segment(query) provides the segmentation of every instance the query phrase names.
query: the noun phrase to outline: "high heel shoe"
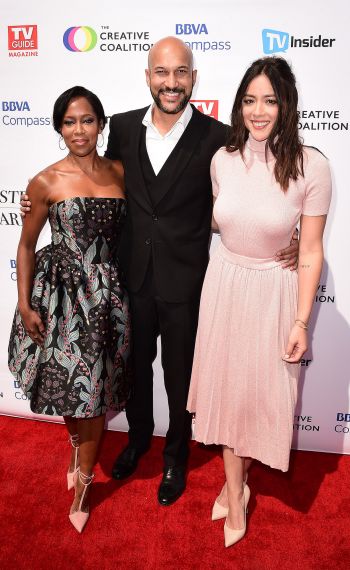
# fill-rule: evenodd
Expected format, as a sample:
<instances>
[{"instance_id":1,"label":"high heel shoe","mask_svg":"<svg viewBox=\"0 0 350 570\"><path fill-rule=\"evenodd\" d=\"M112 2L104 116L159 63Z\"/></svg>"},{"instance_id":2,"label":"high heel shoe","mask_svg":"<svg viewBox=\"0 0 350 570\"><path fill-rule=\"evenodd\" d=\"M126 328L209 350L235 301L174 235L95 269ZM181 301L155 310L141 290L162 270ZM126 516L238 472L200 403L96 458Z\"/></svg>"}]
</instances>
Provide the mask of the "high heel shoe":
<instances>
[{"instance_id":1,"label":"high heel shoe","mask_svg":"<svg viewBox=\"0 0 350 570\"><path fill-rule=\"evenodd\" d=\"M78 463L79 447L79 436L80 435L76 434L74 435L70 435L68 440L71 444L75 451L74 468L72 472L68 470L67 475L67 484L68 490L71 490L74 486L74 477L79 467Z\"/></svg>"},{"instance_id":2,"label":"high heel shoe","mask_svg":"<svg viewBox=\"0 0 350 570\"><path fill-rule=\"evenodd\" d=\"M227 517L228 511L228 507L225 507L219 504L218 499L216 499L213 506L212 511L211 520L214 521ZM244 492L246 501L246 505L247 507L250 497L250 489L247 484L247 476L243 483L244 487Z\"/></svg>"},{"instance_id":3,"label":"high heel shoe","mask_svg":"<svg viewBox=\"0 0 350 570\"><path fill-rule=\"evenodd\" d=\"M81 510L87 488L92 482L95 475L93 474L89 476L81 472L78 467L78 470L74 479L75 483L75 489L77 489L77 485L78 477L80 482L84 485L84 489L80 500L78 510L74 512L69 514L70 521L77 531L80 533L82 532L88 520L89 516L89 509L86 513Z\"/></svg>"},{"instance_id":4,"label":"high heel shoe","mask_svg":"<svg viewBox=\"0 0 350 570\"><path fill-rule=\"evenodd\" d=\"M246 493L244 491L243 495L243 502L244 520L244 524L243 528L239 529L233 529L227 526L227 521L227 517L224 525L224 534L225 546L226 548L233 545L243 538L246 532L246 520L247 510ZM245 491L247 484L244 488Z\"/></svg>"}]
</instances>

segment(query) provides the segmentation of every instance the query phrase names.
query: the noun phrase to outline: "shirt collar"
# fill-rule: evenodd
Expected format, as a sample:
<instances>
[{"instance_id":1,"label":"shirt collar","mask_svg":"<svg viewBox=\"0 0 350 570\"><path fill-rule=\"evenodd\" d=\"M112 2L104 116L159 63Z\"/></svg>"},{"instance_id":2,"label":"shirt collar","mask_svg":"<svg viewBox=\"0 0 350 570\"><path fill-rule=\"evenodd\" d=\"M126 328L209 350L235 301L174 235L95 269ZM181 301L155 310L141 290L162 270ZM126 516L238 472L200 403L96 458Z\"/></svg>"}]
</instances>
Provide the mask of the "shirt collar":
<instances>
[{"instance_id":1,"label":"shirt collar","mask_svg":"<svg viewBox=\"0 0 350 570\"><path fill-rule=\"evenodd\" d=\"M188 103L184 111L176 122L170 130L163 136L165 137L171 134L178 125L182 125L181 126L184 132L187 126L191 119L193 112L191 105ZM143 119L142 124L147 127L150 127L158 133L158 129L154 126L152 118L152 112L154 105L153 103L148 109Z\"/></svg>"}]
</instances>

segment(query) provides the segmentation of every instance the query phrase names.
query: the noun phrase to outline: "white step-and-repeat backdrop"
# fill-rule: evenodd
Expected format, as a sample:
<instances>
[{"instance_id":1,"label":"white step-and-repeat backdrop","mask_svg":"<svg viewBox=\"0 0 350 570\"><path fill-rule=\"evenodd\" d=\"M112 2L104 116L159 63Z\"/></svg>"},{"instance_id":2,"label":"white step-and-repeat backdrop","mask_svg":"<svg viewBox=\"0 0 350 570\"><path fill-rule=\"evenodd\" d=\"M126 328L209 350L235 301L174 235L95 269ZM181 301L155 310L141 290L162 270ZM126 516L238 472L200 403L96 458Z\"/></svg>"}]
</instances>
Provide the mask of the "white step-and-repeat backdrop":
<instances>
[{"instance_id":1,"label":"white step-and-repeat backdrop","mask_svg":"<svg viewBox=\"0 0 350 570\"><path fill-rule=\"evenodd\" d=\"M350 109L348 99L350 86L348 70L348 0L292 1L270 0L154 1L114 2L106 0L60 0L54 3L37 0L2 0L0 8L0 61L1 75L0 98L1 164L0 177L0 250L1 285L0 294L1 325L0 332L0 413L33 418L28 403L7 368L7 344L16 298L16 249L21 229L19 201L28 179L45 166L58 160L63 154L58 145L58 138L51 125L52 105L59 94L73 85L82 84L99 95L108 115L147 105L151 100L144 76L148 51L157 39L170 35L179 37L192 47L199 76L193 95L194 104L203 112L228 123L235 90L246 68L255 58L270 54L282 54L292 65L298 81L300 97L300 132L307 144L320 148L330 159L334 183L334 196L325 239L326 261L314 304L311 348L302 363L299 401L294 422L295 439L294 446L300 449L319 450L350 453L349 360L350 349L349 250L350 239L349 142ZM155 364L155 397L156 434L164 434L167 428L167 406L159 357ZM109 418L109 429L127 430L125 414ZM48 242L50 234L46 227L38 248Z\"/></svg>"}]
</instances>

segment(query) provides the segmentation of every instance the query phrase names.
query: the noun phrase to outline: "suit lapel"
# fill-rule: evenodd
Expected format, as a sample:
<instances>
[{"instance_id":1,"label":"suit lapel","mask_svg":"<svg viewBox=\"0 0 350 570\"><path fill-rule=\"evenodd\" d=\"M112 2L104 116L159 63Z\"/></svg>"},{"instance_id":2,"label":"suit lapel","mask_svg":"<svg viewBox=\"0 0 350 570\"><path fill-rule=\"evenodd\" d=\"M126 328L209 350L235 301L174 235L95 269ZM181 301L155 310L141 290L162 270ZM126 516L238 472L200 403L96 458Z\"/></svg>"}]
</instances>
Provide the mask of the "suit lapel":
<instances>
[{"instance_id":1,"label":"suit lapel","mask_svg":"<svg viewBox=\"0 0 350 570\"><path fill-rule=\"evenodd\" d=\"M193 114L190 121L181 137L160 171L154 183L153 192L158 197L154 207L160 202L175 183L186 167L201 138L202 134L207 122L199 111L193 107Z\"/></svg>"},{"instance_id":2,"label":"suit lapel","mask_svg":"<svg viewBox=\"0 0 350 570\"><path fill-rule=\"evenodd\" d=\"M133 133L132 152L131 151L132 160L131 158L130 177L134 182L130 185L129 192L131 192L133 197L141 206L153 209L152 205L144 180L142 168L140 160L140 147L143 129L145 129L142 123L144 114L137 120L135 129Z\"/></svg>"},{"instance_id":3,"label":"suit lapel","mask_svg":"<svg viewBox=\"0 0 350 570\"><path fill-rule=\"evenodd\" d=\"M133 138L131 150L131 165L129 169L129 179L128 190L141 207L153 210L154 207L160 202L175 183L185 169L193 154L202 136L202 134L207 123L207 118L194 107L192 105L193 113L190 121L181 137L159 172L152 188L152 195L157 196L156 202L153 205L150 196L145 184L140 158L140 147L143 127L142 120L147 109L143 109L135 123L135 127L131 134Z\"/></svg>"}]
</instances>

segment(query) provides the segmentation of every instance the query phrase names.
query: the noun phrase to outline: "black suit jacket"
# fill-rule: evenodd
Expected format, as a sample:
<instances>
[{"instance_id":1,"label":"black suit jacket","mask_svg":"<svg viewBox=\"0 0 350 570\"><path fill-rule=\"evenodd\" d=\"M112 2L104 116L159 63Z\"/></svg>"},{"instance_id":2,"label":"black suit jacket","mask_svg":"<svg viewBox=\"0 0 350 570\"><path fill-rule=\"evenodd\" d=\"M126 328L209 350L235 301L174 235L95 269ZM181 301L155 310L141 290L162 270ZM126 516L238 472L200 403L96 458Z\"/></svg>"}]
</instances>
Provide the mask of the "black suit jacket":
<instances>
[{"instance_id":1,"label":"black suit jacket","mask_svg":"<svg viewBox=\"0 0 350 570\"><path fill-rule=\"evenodd\" d=\"M137 292L142 285L151 259L157 291L164 300L170 302L186 302L199 297L208 261L210 230L212 210L212 190L210 176L210 165L213 154L226 142L227 126L201 113L194 107L191 119L182 136L155 179L157 199L156 203L152 203L143 175L140 159L140 145L143 126L142 121L148 107L111 116L108 144L105 156L113 160L122 160L125 172L125 181L128 204L128 214L123 236L120 254L121 263L126 275L127 285L130 291Z\"/></svg>"}]
</instances>

